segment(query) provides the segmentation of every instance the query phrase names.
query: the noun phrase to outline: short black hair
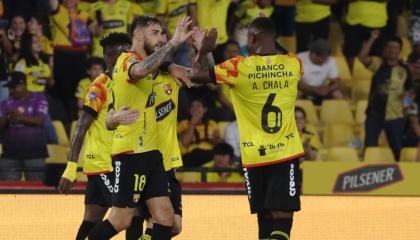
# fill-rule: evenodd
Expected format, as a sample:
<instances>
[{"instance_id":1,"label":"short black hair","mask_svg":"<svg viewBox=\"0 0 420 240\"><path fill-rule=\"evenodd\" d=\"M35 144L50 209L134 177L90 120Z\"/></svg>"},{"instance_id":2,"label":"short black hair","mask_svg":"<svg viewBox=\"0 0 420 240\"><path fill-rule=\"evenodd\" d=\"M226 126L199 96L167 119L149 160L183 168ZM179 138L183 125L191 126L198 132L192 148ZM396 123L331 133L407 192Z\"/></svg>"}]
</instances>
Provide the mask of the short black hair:
<instances>
[{"instance_id":1,"label":"short black hair","mask_svg":"<svg viewBox=\"0 0 420 240\"><path fill-rule=\"evenodd\" d=\"M234 150L231 145L228 144L224 142L223 142L216 144L213 149L214 155L229 155L231 157L235 156L234 155Z\"/></svg>"},{"instance_id":2,"label":"short black hair","mask_svg":"<svg viewBox=\"0 0 420 240\"><path fill-rule=\"evenodd\" d=\"M131 40L127 33L122 33L112 32L105 36L100 40L100 44L103 48L105 52L105 50L106 48L115 46L120 45L126 44L131 45Z\"/></svg>"},{"instance_id":3,"label":"short black hair","mask_svg":"<svg viewBox=\"0 0 420 240\"><path fill-rule=\"evenodd\" d=\"M254 30L257 34L262 34L271 36L275 37L276 33L276 28L274 22L270 19L266 17L257 17L257 18L253 20L249 26L249 30L250 29Z\"/></svg>"},{"instance_id":4,"label":"short black hair","mask_svg":"<svg viewBox=\"0 0 420 240\"><path fill-rule=\"evenodd\" d=\"M129 30L130 36L131 37L133 37L134 32L137 28L146 27L152 24L157 24L162 25L162 23L155 17L143 15L141 16L139 16L135 17L130 27L130 32Z\"/></svg>"},{"instance_id":5,"label":"short black hair","mask_svg":"<svg viewBox=\"0 0 420 240\"><path fill-rule=\"evenodd\" d=\"M385 42L385 45L389 43L390 42L397 42L399 45L401 50L403 46L403 44L402 39L400 37L396 36L392 36L392 37L387 38Z\"/></svg>"},{"instance_id":6,"label":"short black hair","mask_svg":"<svg viewBox=\"0 0 420 240\"><path fill-rule=\"evenodd\" d=\"M103 59L103 58L96 57L92 57L90 58L89 58L87 62L86 69L89 70L92 66L97 65L101 65L104 70L106 69L106 64L104 60Z\"/></svg>"}]
</instances>

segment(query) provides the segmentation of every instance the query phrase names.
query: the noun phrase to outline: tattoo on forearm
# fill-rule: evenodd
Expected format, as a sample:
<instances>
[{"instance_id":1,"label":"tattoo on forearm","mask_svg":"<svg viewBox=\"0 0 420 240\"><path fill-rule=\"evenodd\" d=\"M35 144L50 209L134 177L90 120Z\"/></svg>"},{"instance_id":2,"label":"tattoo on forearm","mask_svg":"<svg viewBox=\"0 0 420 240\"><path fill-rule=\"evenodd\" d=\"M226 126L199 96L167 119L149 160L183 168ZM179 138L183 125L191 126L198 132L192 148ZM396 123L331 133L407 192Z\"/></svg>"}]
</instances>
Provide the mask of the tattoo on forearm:
<instances>
[{"instance_id":1,"label":"tattoo on forearm","mask_svg":"<svg viewBox=\"0 0 420 240\"><path fill-rule=\"evenodd\" d=\"M148 57L143 61L138 64L138 66L142 75L146 75L156 70L161 64L164 60L167 55L174 49L174 45L170 42L168 42L161 48Z\"/></svg>"}]
</instances>

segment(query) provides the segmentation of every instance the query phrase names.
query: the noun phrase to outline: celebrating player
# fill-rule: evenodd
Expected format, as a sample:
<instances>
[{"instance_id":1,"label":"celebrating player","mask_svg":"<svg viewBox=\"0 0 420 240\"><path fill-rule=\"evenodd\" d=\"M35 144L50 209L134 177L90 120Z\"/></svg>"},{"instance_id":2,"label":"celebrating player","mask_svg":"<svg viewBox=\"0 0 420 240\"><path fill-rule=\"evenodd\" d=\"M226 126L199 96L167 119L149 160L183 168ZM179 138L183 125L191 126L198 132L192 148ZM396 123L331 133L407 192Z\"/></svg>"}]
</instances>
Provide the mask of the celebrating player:
<instances>
[{"instance_id":1,"label":"celebrating player","mask_svg":"<svg viewBox=\"0 0 420 240\"><path fill-rule=\"evenodd\" d=\"M94 228L89 235L89 239L109 239L132 224L131 219L140 201L145 203L154 221L152 236L153 240L170 239L172 226L174 221L174 211L168 196L168 180L163 165L162 156L158 150L158 137L156 133L156 115L155 110L156 84L153 73L156 75L158 68L169 53L191 36L192 32L183 33L192 21L186 16L179 21L172 39L166 45L161 24L155 17L141 16L134 20L130 31L133 43L132 50L121 54L114 69L114 108L118 109L125 105L130 106L140 112L140 120L130 125L118 125L115 130L112 149L113 159L115 163L115 183L112 201L112 210L109 218Z\"/></svg>"},{"instance_id":2,"label":"celebrating player","mask_svg":"<svg viewBox=\"0 0 420 240\"><path fill-rule=\"evenodd\" d=\"M119 55L124 50L130 49L131 41L127 34L121 33L111 33L100 41L104 54L108 72L100 74L90 86L88 90L72 142L70 150L70 157L65 171L59 183L59 191L66 194L71 188L76 179L78 160L83 143L85 147L83 156L84 164L84 172L88 175L88 179L85 197L85 211L83 221L79 229L76 239L81 240L86 238L89 232L96 224L100 223L111 204L111 196L113 189L114 179L112 163L110 155L112 142L112 132L107 130L105 126L105 120L108 111L108 107L112 102L112 95L111 91L112 81L110 74ZM129 124L137 120L139 116L138 111L124 107L114 115L117 121L123 124ZM130 239L130 234L134 231L127 231L127 239ZM140 222L137 218L133 221ZM134 229L135 232L140 230Z\"/></svg>"},{"instance_id":3,"label":"celebrating player","mask_svg":"<svg viewBox=\"0 0 420 240\"><path fill-rule=\"evenodd\" d=\"M291 230L294 212L300 210L300 187L301 183L298 158L304 154L294 116L294 111L297 95L298 83L303 71L301 61L292 54L283 53L276 49L275 37L276 32L274 23L269 18L259 17L250 24L247 43L251 56L247 57L235 57L213 67L212 56L207 53L213 49L217 33L215 29L210 30L205 37L202 37L199 64L196 64L191 72L193 81L202 82L209 77L215 82L229 85L232 101L237 119L240 135L242 160L245 171L246 185L250 204L251 212L258 215L259 239L289 239ZM205 67L210 67L206 71Z\"/></svg>"}]
</instances>

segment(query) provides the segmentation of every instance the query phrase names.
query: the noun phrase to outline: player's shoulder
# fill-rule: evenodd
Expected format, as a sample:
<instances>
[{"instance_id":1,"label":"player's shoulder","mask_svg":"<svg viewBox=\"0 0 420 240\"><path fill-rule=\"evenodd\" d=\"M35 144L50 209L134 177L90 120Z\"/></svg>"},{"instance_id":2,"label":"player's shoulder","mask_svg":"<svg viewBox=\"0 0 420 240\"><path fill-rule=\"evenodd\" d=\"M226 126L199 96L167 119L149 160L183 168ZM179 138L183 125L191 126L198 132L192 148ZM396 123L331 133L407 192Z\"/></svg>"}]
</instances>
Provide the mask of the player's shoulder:
<instances>
[{"instance_id":1,"label":"player's shoulder","mask_svg":"<svg viewBox=\"0 0 420 240\"><path fill-rule=\"evenodd\" d=\"M107 74L103 73L101 73L92 83L92 85L98 85L102 86L107 83L110 79L110 78Z\"/></svg>"},{"instance_id":2,"label":"player's shoulder","mask_svg":"<svg viewBox=\"0 0 420 240\"><path fill-rule=\"evenodd\" d=\"M132 50L128 51L123 51L120 56L120 58L122 58L124 62L132 63L141 61L144 59L141 56L134 51L130 51Z\"/></svg>"}]
</instances>

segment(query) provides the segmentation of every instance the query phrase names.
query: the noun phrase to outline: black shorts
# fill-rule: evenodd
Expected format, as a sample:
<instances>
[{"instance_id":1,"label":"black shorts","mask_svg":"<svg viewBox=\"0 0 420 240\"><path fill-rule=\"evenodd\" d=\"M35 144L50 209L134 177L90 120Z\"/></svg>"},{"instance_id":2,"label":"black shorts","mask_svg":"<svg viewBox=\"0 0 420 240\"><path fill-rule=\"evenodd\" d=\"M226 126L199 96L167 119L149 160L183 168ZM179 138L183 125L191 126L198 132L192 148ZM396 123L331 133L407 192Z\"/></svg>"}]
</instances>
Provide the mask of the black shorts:
<instances>
[{"instance_id":1,"label":"black shorts","mask_svg":"<svg viewBox=\"0 0 420 240\"><path fill-rule=\"evenodd\" d=\"M111 207L112 199L112 195L114 183L114 172L109 173L96 175L88 175L88 179L87 184L85 195L85 204L89 204L98 205L104 207Z\"/></svg>"},{"instance_id":2,"label":"black shorts","mask_svg":"<svg viewBox=\"0 0 420 240\"><path fill-rule=\"evenodd\" d=\"M245 173L244 174L246 182L246 186L251 209L251 213L264 213L271 210L287 211L287 212L300 210L300 197L301 179L299 167L299 159L294 159L285 162L258 167L244 169Z\"/></svg>"},{"instance_id":3,"label":"black shorts","mask_svg":"<svg viewBox=\"0 0 420 240\"><path fill-rule=\"evenodd\" d=\"M127 207L134 208L138 207L140 202L156 197L169 196L167 175L164 170L162 156L158 150L148 152L135 154L124 154L113 157L115 177L114 192L112 196L112 206L123 208Z\"/></svg>"},{"instance_id":4,"label":"black shorts","mask_svg":"<svg viewBox=\"0 0 420 240\"><path fill-rule=\"evenodd\" d=\"M181 194L182 196L182 190L181 185L177 179L176 178L175 173L173 169L166 171L168 179L170 195L170 200L174 210L174 213L178 215L182 216L182 199ZM142 213L144 210L144 215L146 219L150 218L151 216L150 212L146 209L145 205L140 208Z\"/></svg>"}]
</instances>

